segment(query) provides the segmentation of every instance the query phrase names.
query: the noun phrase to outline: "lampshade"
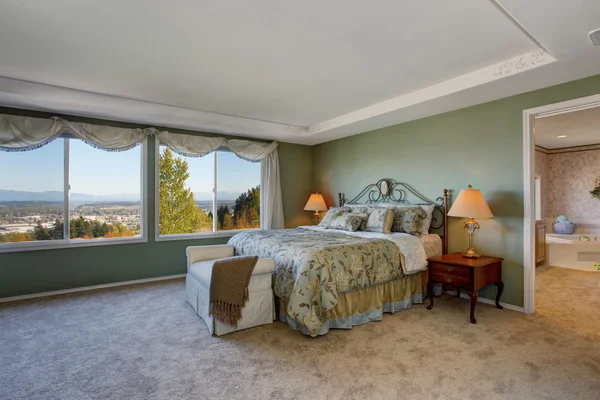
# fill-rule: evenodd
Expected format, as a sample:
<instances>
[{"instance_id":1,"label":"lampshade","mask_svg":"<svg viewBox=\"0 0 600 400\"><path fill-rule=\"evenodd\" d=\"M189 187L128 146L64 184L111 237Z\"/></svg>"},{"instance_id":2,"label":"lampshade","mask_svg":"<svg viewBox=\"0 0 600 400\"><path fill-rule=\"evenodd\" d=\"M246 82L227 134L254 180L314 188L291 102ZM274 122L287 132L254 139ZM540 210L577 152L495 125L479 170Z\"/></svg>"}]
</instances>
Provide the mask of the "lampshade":
<instances>
[{"instance_id":1,"label":"lampshade","mask_svg":"<svg viewBox=\"0 0 600 400\"><path fill-rule=\"evenodd\" d=\"M327 207L323 197L322 194L318 193L315 193L311 194L304 208L304 210L309 211L326 211Z\"/></svg>"},{"instance_id":2,"label":"lampshade","mask_svg":"<svg viewBox=\"0 0 600 400\"><path fill-rule=\"evenodd\" d=\"M448 216L456 217L473 218L482 219L489 218L493 218L493 215L480 190L478 189L473 189L470 184L468 189L462 189L448 213Z\"/></svg>"}]
</instances>

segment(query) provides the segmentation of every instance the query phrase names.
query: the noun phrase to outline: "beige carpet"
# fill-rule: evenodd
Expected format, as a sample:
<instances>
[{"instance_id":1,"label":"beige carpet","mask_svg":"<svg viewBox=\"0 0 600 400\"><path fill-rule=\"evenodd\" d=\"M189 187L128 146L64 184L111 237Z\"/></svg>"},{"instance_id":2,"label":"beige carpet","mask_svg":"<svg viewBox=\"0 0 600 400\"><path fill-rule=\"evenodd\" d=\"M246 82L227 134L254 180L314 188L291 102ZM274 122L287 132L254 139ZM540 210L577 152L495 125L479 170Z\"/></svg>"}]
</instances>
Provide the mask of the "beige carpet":
<instances>
[{"instance_id":1,"label":"beige carpet","mask_svg":"<svg viewBox=\"0 0 600 400\"><path fill-rule=\"evenodd\" d=\"M278 323L217 338L208 336L206 327L183 300L183 281L137 286L0 306L0 399L388 399L600 399L600 274L545 267L538 271L538 314L531 316L480 304L477 311L478 325L468 323L468 301L463 299L440 299L432 312L420 305L408 311L384 317L382 322L366 324L349 331L335 331L316 339L306 337Z\"/></svg>"}]
</instances>

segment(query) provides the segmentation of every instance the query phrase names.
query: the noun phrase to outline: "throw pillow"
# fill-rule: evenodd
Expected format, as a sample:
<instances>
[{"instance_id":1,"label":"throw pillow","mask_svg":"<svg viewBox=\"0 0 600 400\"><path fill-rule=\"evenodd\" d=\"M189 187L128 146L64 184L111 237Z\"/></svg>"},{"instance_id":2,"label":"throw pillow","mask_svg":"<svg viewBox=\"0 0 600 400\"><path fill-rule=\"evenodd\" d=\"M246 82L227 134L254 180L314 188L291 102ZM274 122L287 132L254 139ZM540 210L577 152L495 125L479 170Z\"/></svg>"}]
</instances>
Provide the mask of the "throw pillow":
<instances>
[{"instance_id":1,"label":"throw pillow","mask_svg":"<svg viewBox=\"0 0 600 400\"><path fill-rule=\"evenodd\" d=\"M374 208L370 210L370 212L367 221L365 231L387 233L391 233L391 228L394 218L394 210L385 208Z\"/></svg>"}]
</instances>

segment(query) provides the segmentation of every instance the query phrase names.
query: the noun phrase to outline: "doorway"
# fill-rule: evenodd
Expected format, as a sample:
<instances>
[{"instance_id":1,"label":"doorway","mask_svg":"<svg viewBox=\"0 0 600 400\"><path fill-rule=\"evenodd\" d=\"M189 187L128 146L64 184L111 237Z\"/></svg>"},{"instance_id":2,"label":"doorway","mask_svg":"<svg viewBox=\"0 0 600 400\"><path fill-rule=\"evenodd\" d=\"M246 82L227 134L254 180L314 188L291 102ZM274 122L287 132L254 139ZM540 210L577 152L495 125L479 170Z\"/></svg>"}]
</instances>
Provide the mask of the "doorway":
<instances>
[{"instance_id":1,"label":"doorway","mask_svg":"<svg viewBox=\"0 0 600 400\"><path fill-rule=\"evenodd\" d=\"M523 112L524 177L524 311L528 314L535 313L535 308L536 246L535 238L536 220L540 217L544 217L537 212L543 213L543 209L541 197L541 178L536 182L535 163L535 123L536 119L595 108L600 106L600 94L525 110ZM539 192L540 198L536 197ZM538 183L540 187L536 190Z\"/></svg>"}]
</instances>

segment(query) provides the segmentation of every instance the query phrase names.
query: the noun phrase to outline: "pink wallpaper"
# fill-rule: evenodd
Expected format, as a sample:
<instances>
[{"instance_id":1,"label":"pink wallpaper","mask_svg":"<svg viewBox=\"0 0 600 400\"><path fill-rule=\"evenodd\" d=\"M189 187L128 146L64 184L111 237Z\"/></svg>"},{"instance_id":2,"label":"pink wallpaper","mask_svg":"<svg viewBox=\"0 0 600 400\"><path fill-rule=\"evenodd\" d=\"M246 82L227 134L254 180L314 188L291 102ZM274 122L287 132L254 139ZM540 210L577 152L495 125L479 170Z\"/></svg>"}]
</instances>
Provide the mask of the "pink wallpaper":
<instances>
[{"instance_id":1,"label":"pink wallpaper","mask_svg":"<svg viewBox=\"0 0 600 400\"><path fill-rule=\"evenodd\" d=\"M542 189L542 204L546 203L546 209L542 208L543 216L554 218L560 215L565 215L574 220L587 219L600 219L600 200L591 197L589 193L594 187L596 179L600 176L600 149L568 153L546 154L536 151L536 172L539 164L542 178L542 182L546 181L546 189Z\"/></svg>"}]
</instances>

